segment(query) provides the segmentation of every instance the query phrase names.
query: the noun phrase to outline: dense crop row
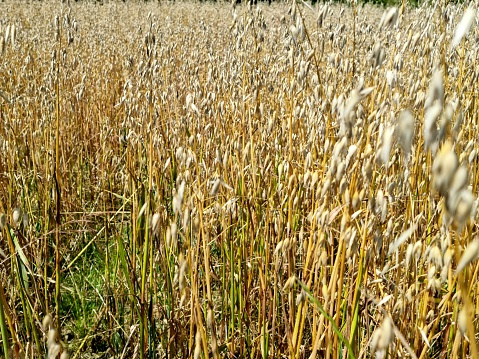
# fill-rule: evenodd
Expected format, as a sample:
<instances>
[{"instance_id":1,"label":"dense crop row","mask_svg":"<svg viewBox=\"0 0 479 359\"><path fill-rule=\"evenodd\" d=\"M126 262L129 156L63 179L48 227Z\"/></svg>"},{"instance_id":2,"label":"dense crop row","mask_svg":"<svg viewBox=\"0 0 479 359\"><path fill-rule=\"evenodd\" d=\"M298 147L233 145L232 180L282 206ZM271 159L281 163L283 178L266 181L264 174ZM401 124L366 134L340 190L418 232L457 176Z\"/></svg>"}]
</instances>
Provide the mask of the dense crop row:
<instances>
[{"instance_id":1,"label":"dense crop row","mask_svg":"<svg viewBox=\"0 0 479 359\"><path fill-rule=\"evenodd\" d=\"M475 313L479 313L476 210L478 185L477 18L475 9L437 2L431 6L380 9L367 6L293 3L255 6L189 3L23 3L8 1L0 4L0 190L1 260L0 323L3 349L15 357L59 356L90 357L94 354L117 357L348 358L371 357L477 357Z\"/></svg>"}]
</instances>

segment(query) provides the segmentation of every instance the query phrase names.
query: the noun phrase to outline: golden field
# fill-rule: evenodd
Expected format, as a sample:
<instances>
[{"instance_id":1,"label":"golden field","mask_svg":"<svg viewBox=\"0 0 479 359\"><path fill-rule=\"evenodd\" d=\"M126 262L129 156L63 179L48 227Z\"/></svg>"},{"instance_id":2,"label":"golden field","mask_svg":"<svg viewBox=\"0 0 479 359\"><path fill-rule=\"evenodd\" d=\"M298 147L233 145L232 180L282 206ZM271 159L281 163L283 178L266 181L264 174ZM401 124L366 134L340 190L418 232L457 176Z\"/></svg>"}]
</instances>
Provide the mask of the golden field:
<instances>
[{"instance_id":1,"label":"golden field","mask_svg":"<svg viewBox=\"0 0 479 359\"><path fill-rule=\"evenodd\" d=\"M0 322L2 350L10 358L362 358L477 358L479 242L476 223L478 183L478 32L476 7L439 2L414 8L404 3L390 9L348 2L344 4L291 2L266 5L184 2L23 2L10 0L0 3L0 262Z\"/></svg>"}]
</instances>

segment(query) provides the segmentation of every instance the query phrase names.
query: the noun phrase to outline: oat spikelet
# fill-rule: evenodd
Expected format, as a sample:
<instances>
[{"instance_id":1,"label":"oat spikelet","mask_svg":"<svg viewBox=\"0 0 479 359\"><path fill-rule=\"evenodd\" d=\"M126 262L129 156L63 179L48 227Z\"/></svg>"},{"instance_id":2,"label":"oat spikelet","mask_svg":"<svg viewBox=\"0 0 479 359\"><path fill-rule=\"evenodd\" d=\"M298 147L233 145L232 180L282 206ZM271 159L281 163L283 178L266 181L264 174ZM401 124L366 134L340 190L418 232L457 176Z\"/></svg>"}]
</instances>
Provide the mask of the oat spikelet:
<instances>
[{"instance_id":1,"label":"oat spikelet","mask_svg":"<svg viewBox=\"0 0 479 359\"><path fill-rule=\"evenodd\" d=\"M385 28L392 27L396 24L398 17L398 10L396 7L392 7L384 12L379 24L379 30L384 30Z\"/></svg>"},{"instance_id":2,"label":"oat spikelet","mask_svg":"<svg viewBox=\"0 0 479 359\"><path fill-rule=\"evenodd\" d=\"M467 332L468 314L466 308L462 308L458 314L457 323L458 328L462 335L465 336Z\"/></svg>"},{"instance_id":3,"label":"oat spikelet","mask_svg":"<svg viewBox=\"0 0 479 359\"><path fill-rule=\"evenodd\" d=\"M470 243L464 251L464 252L460 260L456 269L456 275L460 272L468 265L479 257L479 240L475 239Z\"/></svg>"},{"instance_id":4,"label":"oat spikelet","mask_svg":"<svg viewBox=\"0 0 479 359\"><path fill-rule=\"evenodd\" d=\"M449 190L449 186L458 166L458 160L457 156L452 147L452 145L448 140L443 146L437 156L433 164L432 170L433 178L433 186L441 195L446 196Z\"/></svg>"},{"instance_id":5,"label":"oat spikelet","mask_svg":"<svg viewBox=\"0 0 479 359\"><path fill-rule=\"evenodd\" d=\"M388 252L388 256L394 253L404 242L410 238L412 234L416 231L418 221L419 221L420 216L419 214L415 221L415 223L400 235L397 240L390 244ZM406 261L409 262L409 260Z\"/></svg>"},{"instance_id":6,"label":"oat spikelet","mask_svg":"<svg viewBox=\"0 0 479 359\"><path fill-rule=\"evenodd\" d=\"M16 207L13 211L12 218L15 226L18 226L20 222L20 220L22 213L21 209L18 207Z\"/></svg>"},{"instance_id":7,"label":"oat spikelet","mask_svg":"<svg viewBox=\"0 0 479 359\"><path fill-rule=\"evenodd\" d=\"M49 346L48 355L48 359L56 359L60 353L61 349L61 348L60 344L56 343L54 343L50 348Z\"/></svg>"},{"instance_id":8,"label":"oat spikelet","mask_svg":"<svg viewBox=\"0 0 479 359\"><path fill-rule=\"evenodd\" d=\"M373 334L371 341L371 346L373 351L382 351L387 349L387 348L394 338L393 322L387 314L381 325Z\"/></svg>"},{"instance_id":9,"label":"oat spikelet","mask_svg":"<svg viewBox=\"0 0 479 359\"><path fill-rule=\"evenodd\" d=\"M10 32L10 25L7 25L5 32L4 39L5 44L7 44L9 40Z\"/></svg>"},{"instance_id":10,"label":"oat spikelet","mask_svg":"<svg viewBox=\"0 0 479 359\"><path fill-rule=\"evenodd\" d=\"M476 11L473 7L469 7L466 11L461 20L456 28L451 44L451 47L454 48L460 43L463 38L467 33L472 25L474 21L476 13Z\"/></svg>"},{"instance_id":11,"label":"oat spikelet","mask_svg":"<svg viewBox=\"0 0 479 359\"><path fill-rule=\"evenodd\" d=\"M160 214L158 213L154 213L152 217L151 224L152 233L156 236L160 235L159 234L160 226Z\"/></svg>"},{"instance_id":12,"label":"oat spikelet","mask_svg":"<svg viewBox=\"0 0 479 359\"><path fill-rule=\"evenodd\" d=\"M194 355L194 359L199 359L201 354L201 335L199 329L196 333L195 338L195 344Z\"/></svg>"},{"instance_id":13,"label":"oat spikelet","mask_svg":"<svg viewBox=\"0 0 479 359\"><path fill-rule=\"evenodd\" d=\"M411 111L405 110L400 115L398 124L396 128L396 135L402 150L404 153L406 160L408 160L411 149L414 137L415 126L414 128L415 122L414 117Z\"/></svg>"},{"instance_id":14,"label":"oat spikelet","mask_svg":"<svg viewBox=\"0 0 479 359\"><path fill-rule=\"evenodd\" d=\"M456 171L450 185L450 188L449 193L451 194L455 194L466 187L467 185L468 177L467 170L465 166L460 166Z\"/></svg>"},{"instance_id":15,"label":"oat spikelet","mask_svg":"<svg viewBox=\"0 0 479 359\"><path fill-rule=\"evenodd\" d=\"M469 220L474 210L475 203L473 195L469 189L464 189L458 194L457 199L454 205L455 211L453 212L455 223L457 227L457 231L460 233L465 225Z\"/></svg>"},{"instance_id":16,"label":"oat spikelet","mask_svg":"<svg viewBox=\"0 0 479 359\"><path fill-rule=\"evenodd\" d=\"M382 139L382 145L380 150L378 154L378 159L379 163L385 164L387 169L389 162L389 158L393 140L393 135L394 129L393 127L389 127L384 131Z\"/></svg>"},{"instance_id":17,"label":"oat spikelet","mask_svg":"<svg viewBox=\"0 0 479 359\"><path fill-rule=\"evenodd\" d=\"M42 322L42 329L45 331L49 330L53 322L53 320L50 314L47 314L44 318Z\"/></svg>"},{"instance_id":18,"label":"oat spikelet","mask_svg":"<svg viewBox=\"0 0 479 359\"><path fill-rule=\"evenodd\" d=\"M288 292L293 288L296 281L296 276L293 275L293 276L288 279L285 284L283 288L284 293L285 292Z\"/></svg>"},{"instance_id":19,"label":"oat spikelet","mask_svg":"<svg viewBox=\"0 0 479 359\"><path fill-rule=\"evenodd\" d=\"M210 193L211 196L216 196L218 193L220 186L221 182L220 178L217 178L214 182L211 190Z\"/></svg>"},{"instance_id":20,"label":"oat spikelet","mask_svg":"<svg viewBox=\"0 0 479 359\"><path fill-rule=\"evenodd\" d=\"M440 105L441 111L444 104L444 84L442 71L436 70L433 75L429 86L428 93L425 104L425 108L426 110L432 106L432 105L436 104Z\"/></svg>"},{"instance_id":21,"label":"oat spikelet","mask_svg":"<svg viewBox=\"0 0 479 359\"><path fill-rule=\"evenodd\" d=\"M6 223L6 215L3 213L1 213L0 216L0 231L3 230L4 227Z\"/></svg>"},{"instance_id":22,"label":"oat spikelet","mask_svg":"<svg viewBox=\"0 0 479 359\"><path fill-rule=\"evenodd\" d=\"M15 45L16 34L16 30L15 25L12 25L10 30L11 42L11 46L14 47Z\"/></svg>"}]
</instances>

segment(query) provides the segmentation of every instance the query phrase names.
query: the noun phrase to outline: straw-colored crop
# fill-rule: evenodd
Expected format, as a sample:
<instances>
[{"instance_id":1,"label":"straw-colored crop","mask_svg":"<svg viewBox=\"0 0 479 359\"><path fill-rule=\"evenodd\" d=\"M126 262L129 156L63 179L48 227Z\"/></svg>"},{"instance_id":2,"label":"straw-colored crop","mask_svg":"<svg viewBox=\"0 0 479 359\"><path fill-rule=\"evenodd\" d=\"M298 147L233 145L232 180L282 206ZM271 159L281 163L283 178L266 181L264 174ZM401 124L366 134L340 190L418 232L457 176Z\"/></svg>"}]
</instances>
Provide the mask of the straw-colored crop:
<instances>
[{"instance_id":1,"label":"straw-colored crop","mask_svg":"<svg viewBox=\"0 0 479 359\"><path fill-rule=\"evenodd\" d=\"M413 8L405 2L389 9L354 2L311 4L300 1L271 4L175 2L65 1L22 2L9 0L0 3L0 280L0 310L1 350L5 357L91 358L95 357L138 358L477 358L479 260L477 216L478 192L478 47L477 6L434 1Z\"/></svg>"}]
</instances>

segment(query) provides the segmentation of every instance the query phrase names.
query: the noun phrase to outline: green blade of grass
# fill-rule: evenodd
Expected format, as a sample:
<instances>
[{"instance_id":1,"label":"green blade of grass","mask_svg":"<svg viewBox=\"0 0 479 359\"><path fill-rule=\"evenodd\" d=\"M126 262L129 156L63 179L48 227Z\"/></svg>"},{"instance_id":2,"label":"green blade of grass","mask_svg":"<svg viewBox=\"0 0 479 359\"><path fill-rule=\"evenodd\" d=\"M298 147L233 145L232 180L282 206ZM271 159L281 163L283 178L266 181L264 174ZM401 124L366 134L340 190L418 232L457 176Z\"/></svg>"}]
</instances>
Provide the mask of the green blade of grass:
<instances>
[{"instance_id":1,"label":"green blade of grass","mask_svg":"<svg viewBox=\"0 0 479 359\"><path fill-rule=\"evenodd\" d=\"M318 299L314 297L309 289L305 284L298 280L298 283L306 293L306 294L309 299L317 308L324 317L331 323L333 330L336 334L341 342L347 347L349 356L350 359L355 359L354 351L349 342L342 334L340 330L337 326L333 318L331 318L327 312L326 312L321 304Z\"/></svg>"}]
</instances>

